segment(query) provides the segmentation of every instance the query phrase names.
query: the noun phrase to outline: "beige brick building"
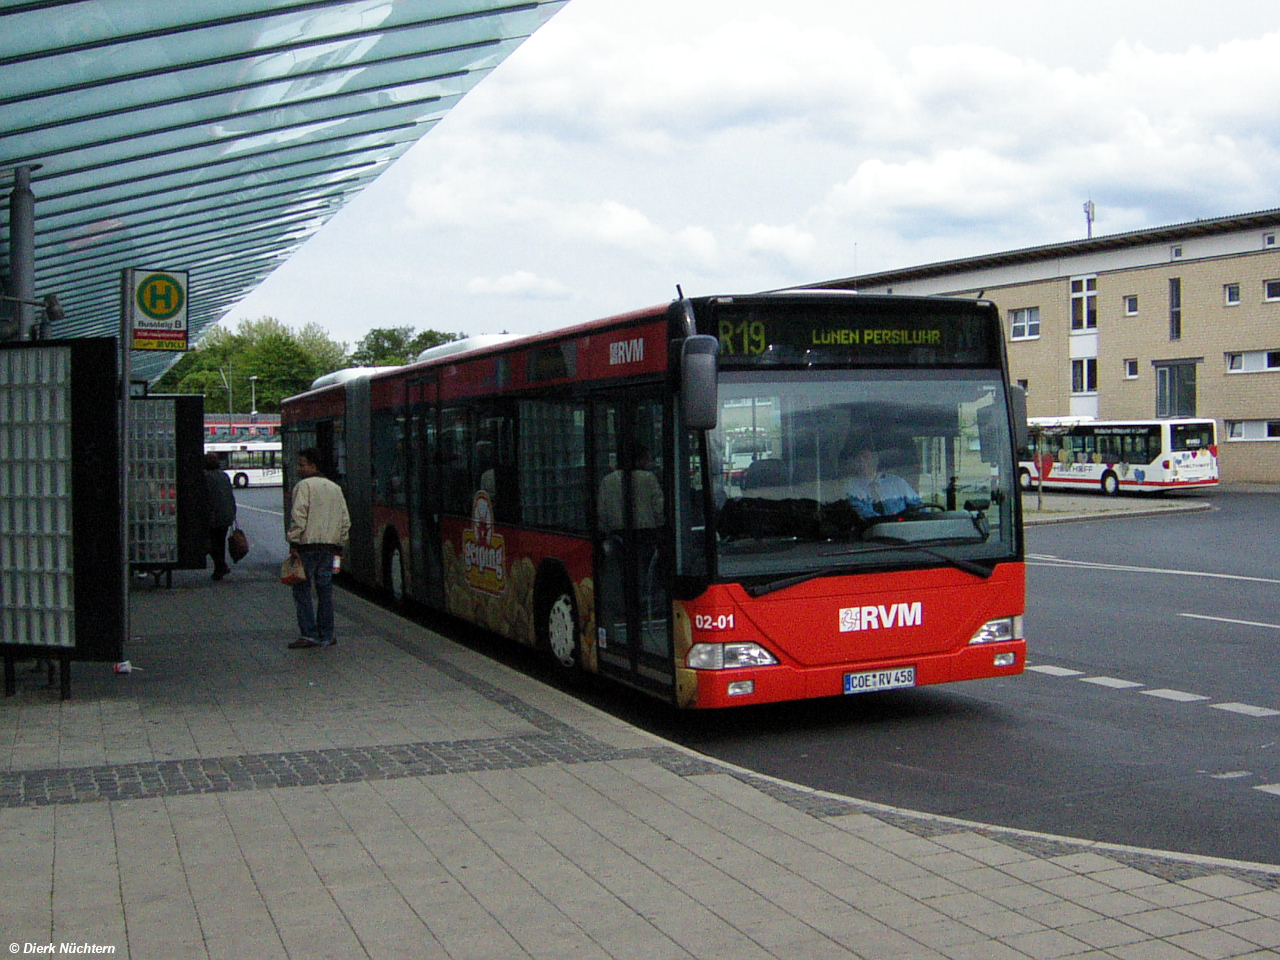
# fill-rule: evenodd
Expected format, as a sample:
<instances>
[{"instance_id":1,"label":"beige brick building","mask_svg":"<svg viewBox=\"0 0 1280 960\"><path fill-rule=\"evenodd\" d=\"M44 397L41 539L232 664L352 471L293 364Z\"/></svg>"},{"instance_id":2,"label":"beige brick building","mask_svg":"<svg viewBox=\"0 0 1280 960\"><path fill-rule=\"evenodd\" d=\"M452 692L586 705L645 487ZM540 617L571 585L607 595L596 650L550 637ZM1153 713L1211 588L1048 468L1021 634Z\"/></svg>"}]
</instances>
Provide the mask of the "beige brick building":
<instances>
[{"instance_id":1,"label":"beige brick building","mask_svg":"<svg viewBox=\"0 0 1280 960\"><path fill-rule=\"evenodd\" d=\"M1280 483L1280 210L1270 210L854 277L815 285L870 293L939 294L982 297L996 302L1005 320L1011 377L1027 386L1030 416L1088 415L1109 420L1194 415L1218 420L1220 468L1224 481Z\"/></svg>"}]
</instances>

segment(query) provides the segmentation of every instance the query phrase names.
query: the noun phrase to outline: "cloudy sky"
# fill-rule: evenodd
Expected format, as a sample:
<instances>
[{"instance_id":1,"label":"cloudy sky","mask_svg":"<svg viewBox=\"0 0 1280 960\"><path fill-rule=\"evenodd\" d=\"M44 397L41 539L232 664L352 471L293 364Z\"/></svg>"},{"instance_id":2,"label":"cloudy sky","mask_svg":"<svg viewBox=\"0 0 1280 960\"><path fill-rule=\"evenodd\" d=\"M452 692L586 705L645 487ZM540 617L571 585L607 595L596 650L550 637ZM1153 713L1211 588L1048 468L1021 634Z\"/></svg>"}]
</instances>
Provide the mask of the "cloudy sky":
<instances>
[{"instance_id":1,"label":"cloudy sky","mask_svg":"<svg viewBox=\"0 0 1280 960\"><path fill-rule=\"evenodd\" d=\"M689 295L745 292L1084 237L1084 200L1097 204L1096 235L1280 206L1280 7L1275 0L895 0L570 0L569 4L469 95L441 123L228 316L227 325L268 314L296 327L314 320L351 345L371 327L405 325L471 334L546 330L670 300L678 282Z\"/></svg>"}]
</instances>

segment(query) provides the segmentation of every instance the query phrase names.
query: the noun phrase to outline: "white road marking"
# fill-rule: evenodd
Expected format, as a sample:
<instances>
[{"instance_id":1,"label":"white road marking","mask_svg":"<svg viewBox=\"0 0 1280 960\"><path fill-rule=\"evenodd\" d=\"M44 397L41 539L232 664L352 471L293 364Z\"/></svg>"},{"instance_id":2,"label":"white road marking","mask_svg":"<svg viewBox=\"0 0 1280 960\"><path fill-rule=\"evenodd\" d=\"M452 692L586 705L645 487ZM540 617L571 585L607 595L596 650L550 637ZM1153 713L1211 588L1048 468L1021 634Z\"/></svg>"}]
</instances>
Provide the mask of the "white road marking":
<instances>
[{"instance_id":1,"label":"white road marking","mask_svg":"<svg viewBox=\"0 0 1280 960\"><path fill-rule=\"evenodd\" d=\"M1080 681L1116 690L1129 689L1146 686L1142 683L1106 676L1085 677L1081 671L1047 664L1027 665L1025 670L1055 677L1076 678ZM1215 709L1258 718L1280 716L1280 710L1236 702L1207 703ZM1144 695L1182 703L1205 702L1212 699L1207 696L1166 688L1157 688L1139 691Z\"/></svg>"},{"instance_id":2,"label":"white road marking","mask_svg":"<svg viewBox=\"0 0 1280 960\"><path fill-rule=\"evenodd\" d=\"M1052 676L1063 677L1082 676L1082 671L1075 670L1051 665L1030 665L1025 669Z\"/></svg>"},{"instance_id":3,"label":"white road marking","mask_svg":"<svg viewBox=\"0 0 1280 960\"><path fill-rule=\"evenodd\" d=\"M1209 578L1280 585L1280 579L1255 577L1195 571L1176 570L1160 568L1153 568L1061 559L1046 555L1028 555L1026 562L1030 566L1053 566L1140 573Z\"/></svg>"},{"instance_id":4,"label":"white road marking","mask_svg":"<svg viewBox=\"0 0 1280 960\"><path fill-rule=\"evenodd\" d=\"M1209 775L1214 779L1225 780L1238 779L1248 777L1253 774L1249 771L1232 771L1222 773Z\"/></svg>"},{"instance_id":5,"label":"white road marking","mask_svg":"<svg viewBox=\"0 0 1280 960\"><path fill-rule=\"evenodd\" d=\"M1209 699L1209 697L1170 689L1153 689L1141 691L1142 695L1146 695L1178 702L1191 702L1204 701Z\"/></svg>"},{"instance_id":6,"label":"white road marking","mask_svg":"<svg viewBox=\"0 0 1280 960\"><path fill-rule=\"evenodd\" d=\"M1082 677L1080 681L1114 689L1126 689L1144 686L1144 684L1126 680L1104 676L1098 676L1094 677Z\"/></svg>"},{"instance_id":7,"label":"white road marking","mask_svg":"<svg viewBox=\"0 0 1280 960\"><path fill-rule=\"evenodd\" d=\"M1267 793L1280 796L1280 783L1276 783L1274 784L1258 785L1254 787L1254 789Z\"/></svg>"},{"instance_id":8,"label":"white road marking","mask_svg":"<svg viewBox=\"0 0 1280 960\"><path fill-rule=\"evenodd\" d=\"M275 516L283 516L282 510L271 510L242 504L238 504L238 509L248 510L256 512L266 513Z\"/></svg>"},{"instance_id":9,"label":"white road marking","mask_svg":"<svg viewBox=\"0 0 1280 960\"><path fill-rule=\"evenodd\" d=\"M1240 714L1261 718L1280 715L1280 710L1233 702L1210 704L1213 708Z\"/></svg>"},{"instance_id":10,"label":"white road marking","mask_svg":"<svg viewBox=\"0 0 1280 960\"><path fill-rule=\"evenodd\" d=\"M1277 624L1203 615L1187 613L1181 613L1177 616L1194 619L1258 627L1271 629L1280 630L1280 624Z\"/></svg>"}]
</instances>

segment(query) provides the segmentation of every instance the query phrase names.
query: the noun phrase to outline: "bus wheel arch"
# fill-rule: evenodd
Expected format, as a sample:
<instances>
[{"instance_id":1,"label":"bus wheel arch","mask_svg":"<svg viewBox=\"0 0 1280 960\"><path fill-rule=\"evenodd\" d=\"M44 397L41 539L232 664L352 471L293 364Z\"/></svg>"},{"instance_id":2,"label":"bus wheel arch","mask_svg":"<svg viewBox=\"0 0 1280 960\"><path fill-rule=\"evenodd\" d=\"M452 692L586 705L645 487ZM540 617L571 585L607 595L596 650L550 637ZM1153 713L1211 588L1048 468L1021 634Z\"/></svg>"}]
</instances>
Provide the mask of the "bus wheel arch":
<instances>
[{"instance_id":1,"label":"bus wheel arch","mask_svg":"<svg viewBox=\"0 0 1280 960\"><path fill-rule=\"evenodd\" d=\"M404 605L407 601L404 561L404 556L399 537L394 528L389 528L384 535L382 554L383 561L382 570L382 585L392 603L398 606Z\"/></svg>"},{"instance_id":2,"label":"bus wheel arch","mask_svg":"<svg viewBox=\"0 0 1280 960\"><path fill-rule=\"evenodd\" d=\"M1024 491L1029 491L1034 488L1032 475L1028 469L1024 468L1020 468L1018 474L1019 486Z\"/></svg>"},{"instance_id":3,"label":"bus wheel arch","mask_svg":"<svg viewBox=\"0 0 1280 960\"><path fill-rule=\"evenodd\" d=\"M242 473L236 473L233 480L234 486L240 488L246 488L249 484L249 479L247 475L241 472Z\"/></svg>"},{"instance_id":4,"label":"bus wheel arch","mask_svg":"<svg viewBox=\"0 0 1280 960\"><path fill-rule=\"evenodd\" d=\"M582 643L576 592L566 568L557 561L544 561L536 575L534 589L534 621L536 638L539 647L550 654L556 666L567 671L576 672L582 668Z\"/></svg>"},{"instance_id":5,"label":"bus wheel arch","mask_svg":"<svg viewBox=\"0 0 1280 960\"><path fill-rule=\"evenodd\" d=\"M1111 470L1106 470L1102 476L1100 483L1101 489L1104 494L1110 496L1118 494L1120 487L1119 479L1116 473Z\"/></svg>"}]
</instances>

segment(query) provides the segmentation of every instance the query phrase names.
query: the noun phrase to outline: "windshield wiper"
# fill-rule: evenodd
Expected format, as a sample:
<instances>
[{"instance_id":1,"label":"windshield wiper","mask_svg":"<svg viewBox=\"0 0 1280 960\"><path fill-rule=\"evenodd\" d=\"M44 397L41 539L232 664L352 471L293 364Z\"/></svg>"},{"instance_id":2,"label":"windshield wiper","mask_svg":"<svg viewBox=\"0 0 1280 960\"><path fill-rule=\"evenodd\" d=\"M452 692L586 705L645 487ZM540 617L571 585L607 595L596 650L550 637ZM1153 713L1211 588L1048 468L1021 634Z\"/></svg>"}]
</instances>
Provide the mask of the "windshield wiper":
<instances>
[{"instance_id":1,"label":"windshield wiper","mask_svg":"<svg viewBox=\"0 0 1280 960\"><path fill-rule=\"evenodd\" d=\"M961 570L984 579L990 578L994 571L994 564L990 569L975 562L949 555L901 538L880 535L873 538L871 542L881 544L882 546L865 547L822 554L826 556L839 556L864 553L881 552L887 550L895 552L904 551L917 551L940 560Z\"/></svg>"},{"instance_id":2,"label":"windshield wiper","mask_svg":"<svg viewBox=\"0 0 1280 960\"><path fill-rule=\"evenodd\" d=\"M954 557L918 544L889 537L878 537L874 539L879 545L825 553L821 556L839 556L885 552L917 551L944 562L961 570L984 579L990 578L994 572L994 565L990 568L962 558ZM743 587L750 597L756 598L821 577L847 575L858 571L848 568L837 569L825 568L820 570L805 572L776 580Z\"/></svg>"},{"instance_id":3,"label":"windshield wiper","mask_svg":"<svg viewBox=\"0 0 1280 960\"><path fill-rule=\"evenodd\" d=\"M842 575L845 571L824 570L812 571L761 584L754 584L743 588L750 597L755 598L793 586L819 577L826 576Z\"/></svg>"}]
</instances>

